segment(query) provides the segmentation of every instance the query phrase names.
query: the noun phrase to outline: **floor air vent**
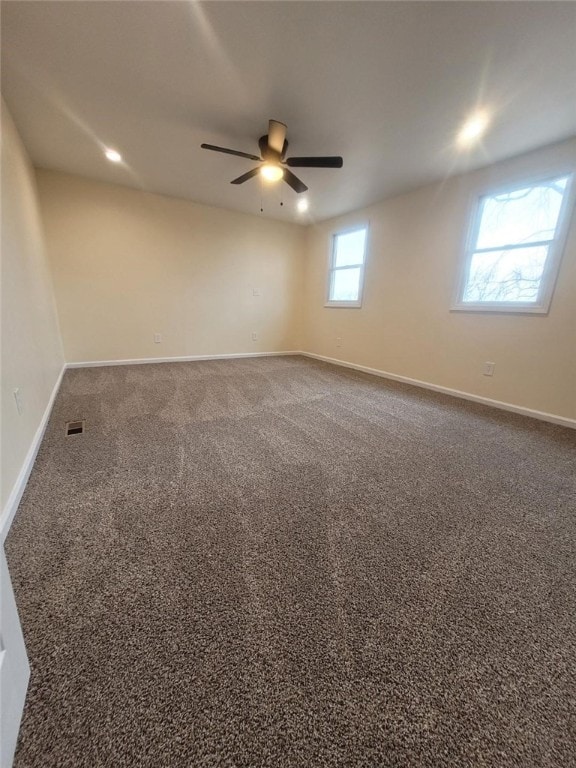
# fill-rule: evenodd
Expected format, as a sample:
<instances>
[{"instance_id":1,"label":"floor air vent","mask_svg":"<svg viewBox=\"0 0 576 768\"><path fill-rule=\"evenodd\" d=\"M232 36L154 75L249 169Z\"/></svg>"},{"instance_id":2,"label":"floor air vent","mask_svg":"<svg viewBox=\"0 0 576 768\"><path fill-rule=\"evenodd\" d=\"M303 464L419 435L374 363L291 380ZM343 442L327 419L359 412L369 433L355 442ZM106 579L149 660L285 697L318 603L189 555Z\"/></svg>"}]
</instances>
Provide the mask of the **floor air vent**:
<instances>
[{"instance_id":1,"label":"floor air vent","mask_svg":"<svg viewBox=\"0 0 576 768\"><path fill-rule=\"evenodd\" d=\"M83 433L85 428L85 420L79 421L72 421L66 422L66 436L69 436Z\"/></svg>"}]
</instances>

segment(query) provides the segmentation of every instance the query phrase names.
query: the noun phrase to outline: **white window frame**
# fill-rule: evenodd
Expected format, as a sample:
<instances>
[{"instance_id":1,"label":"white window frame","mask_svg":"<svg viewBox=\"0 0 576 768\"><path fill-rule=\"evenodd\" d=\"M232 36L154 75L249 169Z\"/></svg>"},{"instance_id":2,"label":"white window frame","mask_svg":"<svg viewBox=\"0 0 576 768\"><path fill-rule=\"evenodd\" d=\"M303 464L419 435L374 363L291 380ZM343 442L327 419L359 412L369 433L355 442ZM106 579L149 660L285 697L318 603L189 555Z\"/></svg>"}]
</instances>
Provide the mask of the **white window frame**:
<instances>
[{"instance_id":1,"label":"white window frame","mask_svg":"<svg viewBox=\"0 0 576 768\"><path fill-rule=\"evenodd\" d=\"M459 272L455 294L451 309L456 311L543 314L548 314L571 221L576 189L574 182L574 169L559 169L555 172L542 174L528 178L519 178L512 183L488 188L475 195L469 209L469 226ZM566 176L568 181L559 215L555 238L550 242L548 254L541 280L537 302L464 302L463 297L468 278L471 261L477 241L483 200L488 197L504 194L526 187L534 186Z\"/></svg>"},{"instance_id":2,"label":"white window frame","mask_svg":"<svg viewBox=\"0 0 576 768\"><path fill-rule=\"evenodd\" d=\"M365 270L368 250L369 232L369 223L365 222L332 233L330 244L330 249L328 267L328 274L327 289L325 307L340 308L361 308L363 299ZM336 247L336 243L339 236L350 234L364 229L365 233L364 250L362 263L340 267L335 267ZM335 272L347 269L356 269L360 266L359 289L358 300L343 301L330 299L332 291L333 281Z\"/></svg>"}]
</instances>

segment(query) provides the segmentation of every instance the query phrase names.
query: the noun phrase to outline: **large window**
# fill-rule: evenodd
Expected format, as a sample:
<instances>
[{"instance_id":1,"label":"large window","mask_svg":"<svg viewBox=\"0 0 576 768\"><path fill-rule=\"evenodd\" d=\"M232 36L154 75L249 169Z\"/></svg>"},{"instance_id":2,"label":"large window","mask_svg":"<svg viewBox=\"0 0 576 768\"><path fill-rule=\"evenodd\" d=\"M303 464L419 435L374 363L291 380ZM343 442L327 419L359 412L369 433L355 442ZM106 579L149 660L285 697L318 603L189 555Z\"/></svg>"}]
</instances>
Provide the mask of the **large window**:
<instances>
[{"instance_id":1,"label":"large window","mask_svg":"<svg viewBox=\"0 0 576 768\"><path fill-rule=\"evenodd\" d=\"M456 309L534 312L546 312L549 307L569 218L571 175L563 175L519 186L479 197L471 227L463 273L460 282Z\"/></svg>"},{"instance_id":2,"label":"large window","mask_svg":"<svg viewBox=\"0 0 576 768\"><path fill-rule=\"evenodd\" d=\"M333 235L332 248L329 275L328 298L327 305L341 307L360 307L362 300L363 281L367 234L367 226L341 232Z\"/></svg>"}]
</instances>

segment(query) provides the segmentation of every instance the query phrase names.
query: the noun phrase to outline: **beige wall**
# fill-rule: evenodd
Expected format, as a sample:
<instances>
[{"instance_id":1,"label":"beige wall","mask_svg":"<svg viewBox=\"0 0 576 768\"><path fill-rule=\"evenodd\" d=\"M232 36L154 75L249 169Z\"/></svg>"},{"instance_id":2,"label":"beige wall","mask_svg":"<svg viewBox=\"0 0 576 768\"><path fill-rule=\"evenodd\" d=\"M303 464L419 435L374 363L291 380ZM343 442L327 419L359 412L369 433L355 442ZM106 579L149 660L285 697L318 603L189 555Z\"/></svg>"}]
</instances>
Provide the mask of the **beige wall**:
<instances>
[{"instance_id":1,"label":"beige wall","mask_svg":"<svg viewBox=\"0 0 576 768\"><path fill-rule=\"evenodd\" d=\"M462 312L450 312L467 226L470 206L475 194L484 188L536 174L576 169L576 139L398 197L310 228L307 234L307 255L305 279L304 349L314 353L516 405L575 419L576 415L576 216L572 217L571 228L549 314L545 316ZM340 228L369 221L370 239L362 309L324 308L331 234ZM493 378L481 375L484 361L497 363ZM338 348L336 338L343 339Z\"/></svg>"},{"instance_id":2,"label":"beige wall","mask_svg":"<svg viewBox=\"0 0 576 768\"><path fill-rule=\"evenodd\" d=\"M34 173L6 107L2 102L2 143L1 158L2 176L1 247L1 352L2 378L1 413L1 489L2 523L8 513L6 505L38 428L63 365L63 357L51 281L44 250L42 229L38 208ZM19 416L13 393L18 387L21 396L22 412Z\"/></svg>"},{"instance_id":3,"label":"beige wall","mask_svg":"<svg viewBox=\"0 0 576 768\"><path fill-rule=\"evenodd\" d=\"M304 231L302 227L228 211L45 170L36 172L67 362L281 351L300 348L298 304L301 288ZM162 333L163 343L154 343L154 333ZM252 333L258 333L258 341L252 341Z\"/></svg>"},{"instance_id":4,"label":"beige wall","mask_svg":"<svg viewBox=\"0 0 576 768\"><path fill-rule=\"evenodd\" d=\"M576 140L564 143L406 194L305 230L300 227L47 171L38 171L37 176L67 361L79 361L222 354L299 349L491 399L576 419L576 225L573 221L549 315L513 315L450 311L472 200L486 187L534 175L576 168ZM364 221L371 225L363 308L324 308L331 232ZM485 360L497 363L494 377L481 375ZM162 344L153 343L154 332L163 334Z\"/></svg>"}]
</instances>

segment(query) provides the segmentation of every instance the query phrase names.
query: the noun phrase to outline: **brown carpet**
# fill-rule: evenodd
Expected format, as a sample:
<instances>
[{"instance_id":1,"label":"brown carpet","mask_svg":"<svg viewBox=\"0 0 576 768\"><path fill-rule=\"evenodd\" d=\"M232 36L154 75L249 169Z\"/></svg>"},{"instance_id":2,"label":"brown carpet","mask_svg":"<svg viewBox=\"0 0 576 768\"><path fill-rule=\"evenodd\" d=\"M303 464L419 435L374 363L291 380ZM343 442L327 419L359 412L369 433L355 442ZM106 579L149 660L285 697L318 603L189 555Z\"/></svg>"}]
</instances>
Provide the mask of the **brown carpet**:
<instances>
[{"instance_id":1,"label":"brown carpet","mask_svg":"<svg viewBox=\"0 0 576 768\"><path fill-rule=\"evenodd\" d=\"M32 676L15 765L19 768L147 766L156 768L326 766L519 767L576 765L576 434L569 430L300 358L266 358L68 370L33 472L6 546L32 667ZM64 420L86 418L87 434L65 438Z\"/></svg>"}]
</instances>

